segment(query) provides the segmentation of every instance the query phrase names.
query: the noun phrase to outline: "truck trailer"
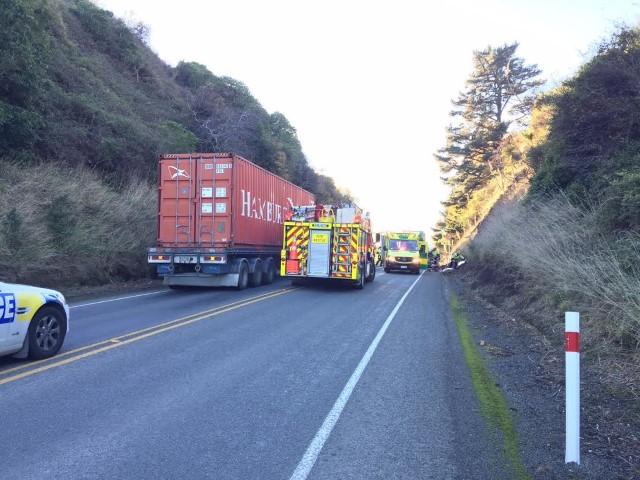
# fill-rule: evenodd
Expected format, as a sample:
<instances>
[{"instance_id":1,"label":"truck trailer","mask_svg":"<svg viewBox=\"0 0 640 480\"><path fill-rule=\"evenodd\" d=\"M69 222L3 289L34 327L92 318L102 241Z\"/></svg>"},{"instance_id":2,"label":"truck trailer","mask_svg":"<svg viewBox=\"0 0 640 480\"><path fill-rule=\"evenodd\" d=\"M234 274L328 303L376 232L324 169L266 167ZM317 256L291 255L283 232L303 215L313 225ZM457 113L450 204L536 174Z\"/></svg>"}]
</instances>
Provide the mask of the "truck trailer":
<instances>
[{"instance_id":1,"label":"truck trailer","mask_svg":"<svg viewBox=\"0 0 640 480\"><path fill-rule=\"evenodd\" d=\"M196 286L231 286L239 289L271 283L277 274L282 240L284 219L289 216L292 205L311 205L316 202L313 194L233 153L193 153L164 155L160 158L158 176L159 185L158 198L157 245L148 249L148 263L154 266L157 273L169 287Z\"/></svg>"},{"instance_id":2,"label":"truck trailer","mask_svg":"<svg viewBox=\"0 0 640 480\"><path fill-rule=\"evenodd\" d=\"M294 284L299 284L309 279L326 279L333 282L347 282L361 290L367 282L374 281L375 275L374 245L369 217L356 206L304 205L293 208L291 219L285 221L280 266L282 276L291 278Z\"/></svg>"}]
</instances>

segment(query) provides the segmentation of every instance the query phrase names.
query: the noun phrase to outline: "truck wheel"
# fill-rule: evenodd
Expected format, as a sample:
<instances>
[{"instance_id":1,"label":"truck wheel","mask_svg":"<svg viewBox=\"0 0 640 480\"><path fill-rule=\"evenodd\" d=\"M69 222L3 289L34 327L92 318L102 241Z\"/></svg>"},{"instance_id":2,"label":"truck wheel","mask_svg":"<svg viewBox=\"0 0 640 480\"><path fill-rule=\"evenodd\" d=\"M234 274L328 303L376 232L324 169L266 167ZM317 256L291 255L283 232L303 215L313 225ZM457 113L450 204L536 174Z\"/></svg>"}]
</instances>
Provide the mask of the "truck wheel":
<instances>
[{"instance_id":1,"label":"truck wheel","mask_svg":"<svg viewBox=\"0 0 640 480\"><path fill-rule=\"evenodd\" d=\"M28 329L29 357L35 360L47 358L56 354L62 346L66 333L67 327L66 316L60 309L53 306L43 306L37 313L31 321Z\"/></svg>"},{"instance_id":2,"label":"truck wheel","mask_svg":"<svg viewBox=\"0 0 640 480\"><path fill-rule=\"evenodd\" d=\"M376 272L376 268L375 264L371 261L369 263L370 265L370 269L368 277L366 279L367 282L373 282L375 278Z\"/></svg>"},{"instance_id":3,"label":"truck wheel","mask_svg":"<svg viewBox=\"0 0 640 480\"><path fill-rule=\"evenodd\" d=\"M262 285L263 271L262 261L256 261L255 269L253 273L249 274L249 287L256 287Z\"/></svg>"},{"instance_id":4,"label":"truck wheel","mask_svg":"<svg viewBox=\"0 0 640 480\"><path fill-rule=\"evenodd\" d=\"M268 259L266 263L263 274L262 279L262 283L265 285L271 284L274 280L275 276L275 268L274 263L272 259Z\"/></svg>"},{"instance_id":5,"label":"truck wheel","mask_svg":"<svg viewBox=\"0 0 640 480\"><path fill-rule=\"evenodd\" d=\"M247 263L244 261L242 261L239 266L239 270L238 271L239 275L237 289L239 290L243 290L247 287L249 278L249 269Z\"/></svg>"},{"instance_id":6,"label":"truck wheel","mask_svg":"<svg viewBox=\"0 0 640 480\"><path fill-rule=\"evenodd\" d=\"M385 266L384 271L385 273L389 273L390 271L390 269L386 267Z\"/></svg>"},{"instance_id":7,"label":"truck wheel","mask_svg":"<svg viewBox=\"0 0 640 480\"><path fill-rule=\"evenodd\" d=\"M359 269L358 278L355 282L354 287L355 288L359 290L364 288L365 280L365 276L364 267L361 265Z\"/></svg>"}]
</instances>

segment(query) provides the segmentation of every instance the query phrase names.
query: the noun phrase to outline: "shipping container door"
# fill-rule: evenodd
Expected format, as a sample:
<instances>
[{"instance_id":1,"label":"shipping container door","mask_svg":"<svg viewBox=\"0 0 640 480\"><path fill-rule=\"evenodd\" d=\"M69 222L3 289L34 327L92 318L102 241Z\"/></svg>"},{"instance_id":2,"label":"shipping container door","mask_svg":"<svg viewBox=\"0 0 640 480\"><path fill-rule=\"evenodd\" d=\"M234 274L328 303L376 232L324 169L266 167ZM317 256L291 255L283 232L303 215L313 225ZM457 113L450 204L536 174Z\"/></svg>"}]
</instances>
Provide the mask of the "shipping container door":
<instances>
[{"instance_id":1,"label":"shipping container door","mask_svg":"<svg viewBox=\"0 0 640 480\"><path fill-rule=\"evenodd\" d=\"M198 178L197 193L198 199L196 211L197 225L196 229L197 241L201 246L212 246L216 244L226 244L230 242L231 219L231 178L233 166L232 157L226 156L204 157L198 159Z\"/></svg>"},{"instance_id":2,"label":"shipping container door","mask_svg":"<svg viewBox=\"0 0 640 480\"><path fill-rule=\"evenodd\" d=\"M196 162L192 157L176 157L174 158L164 158L160 161L159 224L158 240L161 245L174 245L178 246L191 244L195 238L195 209L194 205L195 189Z\"/></svg>"}]
</instances>

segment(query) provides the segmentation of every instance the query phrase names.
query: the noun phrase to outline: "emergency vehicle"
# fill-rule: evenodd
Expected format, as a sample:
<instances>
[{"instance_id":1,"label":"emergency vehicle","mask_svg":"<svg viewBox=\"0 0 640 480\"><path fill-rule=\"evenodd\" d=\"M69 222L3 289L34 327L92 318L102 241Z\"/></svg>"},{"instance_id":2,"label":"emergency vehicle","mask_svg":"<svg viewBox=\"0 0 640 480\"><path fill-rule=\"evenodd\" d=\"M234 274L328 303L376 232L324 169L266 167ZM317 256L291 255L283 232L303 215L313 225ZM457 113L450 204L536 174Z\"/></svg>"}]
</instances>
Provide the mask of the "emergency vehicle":
<instances>
[{"instance_id":1,"label":"emergency vehicle","mask_svg":"<svg viewBox=\"0 0 640 480\"><path fill-rule=\"evenodd\" d=\"M384 258L383 263L385 272L401 270L419 273L421 266L424 262L422 256L426 259L427 249L424 233L417 231L411 231L409 232L386 232L383 236L384 241L383 246Z\"/></svg>"},{"instance_id":2,"label":"emergency vehicle","mask_svg":"<svg viewBox=\"0 0 640 480\"><path fill-rule=\"evenodd\" d=\"M13 355L18 358L42 359L56 355L62 346L69 327L69 308L63 295L58 291L23 285L0 282L0 355Z\"/></svg>"},{"instance_id":3,"label":"emergency vehicle","mask_svg":"<svg viewBox=\"0 0 640 480\"><path fill-rule=\"evenodd\" d=\"M341 206L321 205L293 206L291 218L284 223L283 244L281 252L281 276L292 278L296 284L309 278L320 278L351 282L355 288L362 289L366 282L372 282L375 277L375 250L369 215L364 215L361 209L352 205Z\"/></svg>"}]
</instances>

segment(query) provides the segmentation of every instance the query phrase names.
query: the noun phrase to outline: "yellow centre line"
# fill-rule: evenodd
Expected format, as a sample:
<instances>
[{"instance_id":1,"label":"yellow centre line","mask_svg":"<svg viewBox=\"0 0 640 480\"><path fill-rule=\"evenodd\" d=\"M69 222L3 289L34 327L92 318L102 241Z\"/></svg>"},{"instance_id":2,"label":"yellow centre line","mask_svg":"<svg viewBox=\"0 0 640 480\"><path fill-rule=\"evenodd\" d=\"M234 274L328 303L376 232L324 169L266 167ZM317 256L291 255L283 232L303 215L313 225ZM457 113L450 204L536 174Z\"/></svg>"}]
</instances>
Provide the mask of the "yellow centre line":
<instances>
[{"instance_id":1,"label":"yellow centre line","mask_svg":"<svg viewBox=\"0 0 640 480\"><path fill-rule=\"evenodd\" d=\"M170 321L123 335L99 342L67 352L63 355L68 356L91 348L100 347L90 351L52 362L38 368L32 369L22 373L0 379L0 386L9 383L55 368L69 364L134 342L207 319L256 303L294 291L296 288L288 288L250 298ZM8 373L33 366L51 360L51 359L31 363L0 372L0 376Z\"/></svg>"},{"instance_id":2,"label":"yellow centre line","mask_svg":"<svg viewBox=\"0 0 640 480\"><path fill-rule=\"evenodd\" d=\"M111 343L119 342L124 338L168 325L186 320L195 316L199 316L214 312L219 309L226 308L238 304L242 304L249 300L256 299L269 296L280 291L288 291L292 288L287 288L270 292L234 302L207 310L176 319L172 320L118 336L57 354L54 358L59 359L65 357L103 345ZM51 358L41 360L33 361L4 370L0 370L0 376L16 371L21 370L45 363L51 362Z\"/></svg>"}]
</instances>

